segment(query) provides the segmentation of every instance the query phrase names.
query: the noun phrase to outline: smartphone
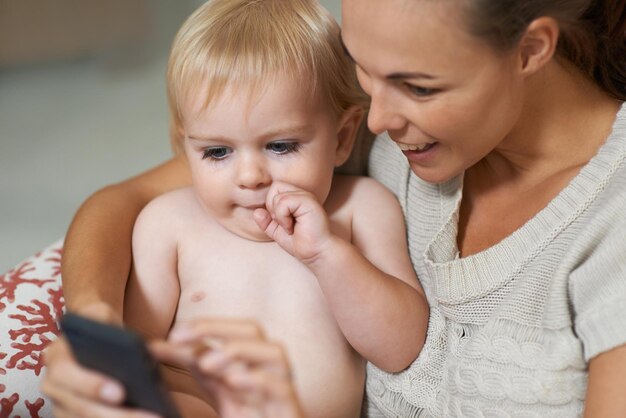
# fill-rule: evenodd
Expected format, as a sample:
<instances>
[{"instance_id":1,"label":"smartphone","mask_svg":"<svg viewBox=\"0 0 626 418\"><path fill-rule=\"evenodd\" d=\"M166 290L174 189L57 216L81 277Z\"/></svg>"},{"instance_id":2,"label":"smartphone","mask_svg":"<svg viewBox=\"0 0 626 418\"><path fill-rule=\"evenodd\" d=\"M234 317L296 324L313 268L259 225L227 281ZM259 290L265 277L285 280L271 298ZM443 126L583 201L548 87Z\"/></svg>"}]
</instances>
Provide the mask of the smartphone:
<instances>
[{"instance_id":1,"label":"smartphone","mask_svg":"<svg viewBox=\"0 0 626 418\"><path fill-rule=\"evenodd\" d=\"M66 313L60 321L61 328L78 362L84 366L106 374L120 381L125 387L126 393L125 406L143 409L157 413L166 418L181 418L178 413L160 376L157 363L150 354L141 337L132 331L119 327L99 322L71 313Z\"/></svg>"}]
</instances>

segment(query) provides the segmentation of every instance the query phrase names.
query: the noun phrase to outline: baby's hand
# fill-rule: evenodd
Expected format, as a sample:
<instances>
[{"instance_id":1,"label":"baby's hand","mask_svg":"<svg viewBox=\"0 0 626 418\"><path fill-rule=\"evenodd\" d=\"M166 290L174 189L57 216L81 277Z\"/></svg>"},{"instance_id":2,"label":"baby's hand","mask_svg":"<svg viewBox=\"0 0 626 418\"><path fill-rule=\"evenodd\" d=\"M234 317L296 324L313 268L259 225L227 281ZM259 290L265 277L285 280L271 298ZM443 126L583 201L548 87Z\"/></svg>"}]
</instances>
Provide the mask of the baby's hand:
<instances>
[{"instance_id":1,"label":"baby's hand","mask_svg":"<svg viewBox=\"0 0 626 418\"><path fill-rule=\"evenodd\" d=\"M331 235L328 218L324 209L313 194L286 183L276 182L271 186L266 199L266 209L257 209L254 213L254 218L258 225L269 237L280 245L286 251L306 264L316 259L322 252Z\"/></svg>"}]
</instances>

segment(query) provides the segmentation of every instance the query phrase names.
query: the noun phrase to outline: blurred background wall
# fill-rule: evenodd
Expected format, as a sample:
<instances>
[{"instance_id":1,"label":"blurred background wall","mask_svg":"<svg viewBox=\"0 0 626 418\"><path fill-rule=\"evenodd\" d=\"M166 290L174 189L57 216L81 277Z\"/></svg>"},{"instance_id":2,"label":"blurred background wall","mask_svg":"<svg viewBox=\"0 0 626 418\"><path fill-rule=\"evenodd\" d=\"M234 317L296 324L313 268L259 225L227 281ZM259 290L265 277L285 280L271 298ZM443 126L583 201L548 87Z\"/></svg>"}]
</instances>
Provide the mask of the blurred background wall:
<instances>
[{"instance_id":1,"label":"blurred background wall","mask_svg":"<svg viewBox=\"0 0 626 418\"><path fill-rule=\"evenodd\" d=\"M165 70L169 46L179 25L203 1L195 0L0 0L0 274L63 236L78 206L90 194L102 186L125 179L165 160L171 156L168 140ZM339 20L340 0L320 0Z\"/></svg>"}]
</instances>

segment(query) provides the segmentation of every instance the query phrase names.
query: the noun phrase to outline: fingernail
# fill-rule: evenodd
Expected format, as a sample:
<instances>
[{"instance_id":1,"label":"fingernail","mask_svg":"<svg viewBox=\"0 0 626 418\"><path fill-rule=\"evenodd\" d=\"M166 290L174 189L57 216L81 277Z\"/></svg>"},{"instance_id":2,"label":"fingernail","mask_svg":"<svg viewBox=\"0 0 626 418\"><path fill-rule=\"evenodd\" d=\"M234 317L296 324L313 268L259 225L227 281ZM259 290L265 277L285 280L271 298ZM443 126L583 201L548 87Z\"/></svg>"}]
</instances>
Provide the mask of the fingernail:
<instances>
[{"instance_id":1,"label":"fingernail","mask_svg":"<svg viewBox=\"0 0 626 418\"><path fill-rule=\"evenodd\" d=\"M109 382L103 384L100 390L100 396L104 401L112 403L120 402L123 398L124 394L123 389L117 384Z\"/></svg>"}]
</instances>

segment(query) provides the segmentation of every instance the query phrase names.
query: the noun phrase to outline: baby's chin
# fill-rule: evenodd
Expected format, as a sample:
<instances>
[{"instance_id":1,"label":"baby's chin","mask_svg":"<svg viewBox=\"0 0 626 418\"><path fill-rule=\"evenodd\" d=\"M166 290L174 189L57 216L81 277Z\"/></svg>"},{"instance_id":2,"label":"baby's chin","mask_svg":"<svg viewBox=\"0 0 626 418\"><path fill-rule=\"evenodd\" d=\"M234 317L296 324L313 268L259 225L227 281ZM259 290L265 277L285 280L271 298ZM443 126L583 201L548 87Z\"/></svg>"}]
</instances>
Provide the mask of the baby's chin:
<instances>
[{"instance_id":1,"label":"baby's chin","mask_svg":"<svg viewBox=\"0 0 626 418\"><path fill-rule=\"evenodd\" d=\"M258 227L252 219L252 222L244 226L238 225L231 225L227 222L219 222L223 228L234 235L238 237L249 241L258 242L269 242L274 241L268 237L266 233Z\"/></svg>"}]
</instances>

